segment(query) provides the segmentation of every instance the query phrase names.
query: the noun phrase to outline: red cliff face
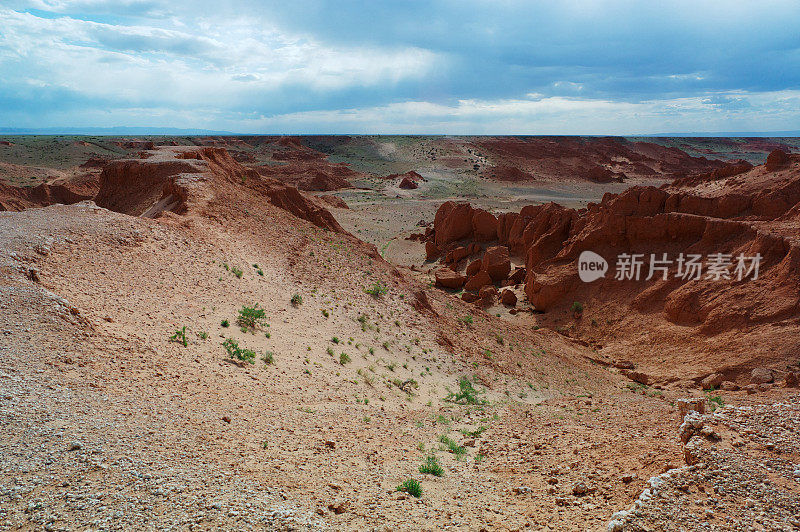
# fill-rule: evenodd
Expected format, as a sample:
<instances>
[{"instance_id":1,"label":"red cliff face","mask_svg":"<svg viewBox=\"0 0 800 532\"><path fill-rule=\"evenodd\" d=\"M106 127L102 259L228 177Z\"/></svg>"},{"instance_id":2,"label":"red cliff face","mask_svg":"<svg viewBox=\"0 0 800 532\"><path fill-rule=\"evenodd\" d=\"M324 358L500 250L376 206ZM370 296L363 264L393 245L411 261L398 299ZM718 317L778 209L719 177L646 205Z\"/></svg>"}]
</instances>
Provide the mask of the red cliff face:
<instances>
[{"instance_id":1,"label":"red cliff face","mask_svg":"<svg viewBox=\"0 0 800 532\"><path fill-rule=\"evenodd\" d=\"M88 173L76 177L47 184L43 183L34 187L18 187L6 184L0 181L0 211L17 211L33 207L38 207L56 204L70 204L93 198L99 187L98 177L96 173Z\"/></svg>"},{"instance_id":2,"label":"red cliff face","mask_svg":"<svg viewBox=\"0 0 800 532\"><path fill-rule=\"evenodd\" d=\"M108 164L103 170L100 180L100 190L95 200L98 205L120 212L137 216L156 217L167 211L181 214L192 212L215 215L207 206L219 197L225 196L226 208L236 207L237 196L255 194L264 196L268 202L298 217L309 221L317 226L338 232L344 231L322 202L305 195L295 187L260 175L254 170L240 165L225 149L209 147L197 149L174 149L164 148L150 153L147 158L116 161Z\"/></svg>"},{"instance_id":3,"label":"red cliff face","mask_svg":"<svg viewBox=\"0 0 800 532\"><path fill-rule=\"evenodd\" d=\"M443 255L455 248L464 250L477 243L490 246L480 260L472 256L451 267L466 274L465 290L475 292L490 284L513 284L505 260L509 255L525 262L524 294L535 309L559 316L575 301L583 301L588 308L605 309L627 328L625 334L640 335L643 322L661 329L655 336L669 338L691 329L697 336L730 338L745 330L758 329L771 349L757 351L767 360L800 350L800 206L800 156L787 156L777 173L764 166L752 168L738 162L695 180L680 180L662 188L635 186L618 195L607 193L601 202L579 212L553 203L525 207L518 213L503 213L496 217L494 238L488 240L489 230L479 232L474 220L487 217L469 204L444 203L437 212L429 242ZM731 273L738 256L761 256L758 280L715 279L704 276L697 280L685 280L676 275L677 264L669 264L667 280L658 275L647 281L650 256L662 257L665 253L674 260L680 253L701 255L704 261L713 254L721 253L732 257ZM604 257L610 265L605 277L590 283L580 281L576 262L583 251L592 251ZM624 254L641 254L644 262L640 281L615 280L617 256ZM791 330L795 341L780 347L780 339ZM589 336L598 334L599 325L584 332Z\"/></svg>"}]
</instances>

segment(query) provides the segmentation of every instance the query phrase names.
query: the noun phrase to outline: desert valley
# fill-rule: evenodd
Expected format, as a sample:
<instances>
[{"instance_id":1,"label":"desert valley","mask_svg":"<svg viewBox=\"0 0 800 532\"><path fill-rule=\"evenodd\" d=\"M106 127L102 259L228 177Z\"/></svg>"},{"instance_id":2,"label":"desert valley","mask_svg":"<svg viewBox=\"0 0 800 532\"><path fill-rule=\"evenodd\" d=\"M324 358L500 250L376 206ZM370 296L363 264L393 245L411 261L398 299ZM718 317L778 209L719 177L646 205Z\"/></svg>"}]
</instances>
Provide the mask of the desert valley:
<instances>
[{"instance_id":1,"label":"desert valley","mask_svg":"<svg viewBox=\"0 0 800 532\"><path fill-rule=\"evenodd\" d=\"M787 530L800 530L800 138L713 138L370 136L101 137L29 135L0 139L0 530ZM651 259L686 255L729 258L716 275L687 276L676 259L645 279ZM610 262L604 277L582 282L577 264L587 250ZM642 277L618 275L621 256L643 256ZM739 257L759 257L758 270L735 271Z\"/></svg>"}]
</instances>

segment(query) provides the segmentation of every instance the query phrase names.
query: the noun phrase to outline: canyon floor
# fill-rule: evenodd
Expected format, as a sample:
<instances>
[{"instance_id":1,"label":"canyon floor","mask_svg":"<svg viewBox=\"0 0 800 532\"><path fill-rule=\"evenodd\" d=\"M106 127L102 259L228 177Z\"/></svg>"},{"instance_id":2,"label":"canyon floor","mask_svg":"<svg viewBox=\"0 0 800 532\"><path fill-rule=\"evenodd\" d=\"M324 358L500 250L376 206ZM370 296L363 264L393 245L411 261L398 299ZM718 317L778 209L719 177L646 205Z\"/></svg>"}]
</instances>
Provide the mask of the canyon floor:
<instances>
[{"instance_id":1,"label":"canyon floor","mask_svg":"<svg viewBox=\"0 0 800 532\"><path fill-rule=\"evenodd\" d=\"M800 530L800 390L792 379L800 370L796 238L798 161L790 157L775 175L762 166L768 152L797 150L798 140L662 139L652 145L639 139L598 145L584 161L549 145L484 138L168 138L8 137L0 147L0 302L0 530ZM525 283L506 284L520 299L514 304L466 302L462 291L437 287L435 274L456 245L490 246L465 234L432 260L425 249L448 225L433 223L444 203L453 199L499 216L554 202L584 218L598 204L620 210L603 195L621 195L635 186L713 197L713 186L736 187L735 177L709 177L690 191L679 179L710 172L741 159L751 166L737 177L786 194L793 203L777 213L752 206L723 220L760 228L741 247L771 236L765 281L744 298L756 302L762 293L779 294L780 312L712 331L701 322L674 324L661 308L636 306L630 291L566 294L544 311L528 299ZM549 240L509 256L510 268L534 270L530 249L550 245ZM557 261L537 267L537 283L558 277ZM587 325L614 312L607 328ZM417 188L401 188L401 176L410 176ZM725 352L736 353L737 364L723 365ZM450 268L459 274L470 261L463 258ZM770 375L751 384L751 370ZM571 306L578 297L587 308L575 313ZM625 313L650 319L626 323Z\"/></svg>"}]
</instances>

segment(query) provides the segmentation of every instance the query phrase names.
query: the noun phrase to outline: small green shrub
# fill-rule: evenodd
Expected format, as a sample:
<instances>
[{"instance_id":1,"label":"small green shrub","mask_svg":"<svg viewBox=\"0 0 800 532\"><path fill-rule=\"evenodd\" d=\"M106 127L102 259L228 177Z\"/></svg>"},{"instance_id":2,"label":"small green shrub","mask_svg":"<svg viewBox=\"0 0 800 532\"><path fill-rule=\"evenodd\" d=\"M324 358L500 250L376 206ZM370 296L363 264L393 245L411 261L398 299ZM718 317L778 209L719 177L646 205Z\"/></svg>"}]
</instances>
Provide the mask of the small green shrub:
<instances>
[{"instance_id":1,"label":"small green shrub","mask_svg":"<svg viewBox=\"0 0 800 532\"><path fill-rule=\"evenodd\" d=\"M273 365L274 363L274 353L271 351L266 351L262 357L261 358L262 361L267 365Z\"/></svg>"},{"instance_id":2,"label":"small green shrub","mask_svg":"<svg viewBox=\"0 0 800 532\"><path fill-rule=\"evenodd\" d=\"M377 280L370 286L364 289L365 293L369 294L377 298L381 297L388 293L388 287L379 280Z\"/></svg>"},{"instance_id":3,"label":"small green shrub","mask_svg":"<svg viewBox=\"0 0 800 532\"><path fill-rule=\"evenodd\" d=\"M338 344L340 341L338 337L335 336L331 338L331 342L335 344Z\"/></svg>"},{"instance_id":4,"label":"small green shrub","mask_svg":"<svg viewBox=\"0 0 800 532\"><path fill-rule=\"evenodd\" d=\"M474 322L474 320L472 316L471 315L467 315L460 318L459 319L461 322L471 326Z\"/></svg>"},{"instance_id":5,"label":"small green shrub","mask_svg":"<svg viewBox=\"0 0 800 532\"><path fill-rule=\"evenodd\" d=\"M340 355L339 360L340 364L343 365L347 364L347 363L351 362L351 359L347 353L342 352Z\"/></svg>"},{"instance_id":6,"label":"small green shrub","mask_svg":"<svg viewBox=\"0 0 800 532\"><path fill-rule=\"evenodd\" d=\"M174 334L169 338L170 341L182 344L184 347L188 347L188 341L186 335L186 326L184 326L180 329L176 330Z\"/></svg>"},{"instance_id":7,"label":"small green shrub","mask_svg":"<svg viewBox=\"0 0 800 532\"><path fill-rule=\"evenodd\" d=\"M441 435L439 441L445 445L448 451L456 455L457 458L465 454L466 454L466 449L462 446L460 446L446 435Z\"/></svg>"},{"instance_id":8,"label":"small green shrub","mask_svg":"<svg viewBox=\"0 0 800 532\"><path fill-rule=\"evenodd\" d=\"M232 272L236 277L241 279L243 275L243 271L240 269L236 267L232 267L231 270Z\"/></svg>"},{"instance_id":9,"label":"small green shrub","mask_svg":"<svg viewBox=\"0 0 800 532\"><path fill-rule=\"evenodd\" d=\"M292 305L296 307L302 305L303 301L302 297L300 294L296 293L292 296L290 301Z\"/></svg>"},{"instance_id":10,"label":"small green shrub","mask_svg":"<svg viewBox=\"0 0 800 532\"><path fill-rule=\"evenodd\" d=\"M254 329L265 324L266 322L266 315L265 310L261 308L260 309L257 303L254 307L243 306L237 318L237 323L243 327L250 329Z\"/></svg>"},{"instance_id":11,"label":"small green shrub","mask_svg":"<svg viewBox=\"0 0 800 532\"><path fill-rule=\"evenodd\" d=\"M579 314L583 312L584 308L582 303L580 302L574 301L571 306L571 310L573 313L577 313Z\"/></svg>"},{"instance_id":12,"label":"small green shrub","mask_svg":"<svg viewBox=\"0 0 800 532\"><path fill-rule=\"evenodd\" d=\"M228 328L230 325L230 323L228 319L225 319L221 321L221 326L224 328Z\"/></svg>"},{"instance_id":13,"label":"small green shrub","mask_svg":"<svg viewBox=\"0 0 800 532\"><path fill-rule=\"evenodd\" d=\"M400 492L404 492L416 498L421 497L422 493L422 489L421 485L417 480L413 479L407 479L395 489Z\"/></svg>"},{"instance_id":14,"label":"small green shrub","mask_svg":"<svg viewBox=\"0 0 800 532\"><path fill-rule=\"evenodd\" d=\"M463 377L458 380L459 390L457 393L451 392L449 394L444 400L455 403L476 405L477 404L484 404L487 402L483 399L479 398L479 394L484 393L475 389L471 381L467 377Z\"/></svg>"},{"instance_id":15,"label":"small green shrub","mask_svg":"<svg viewBox=\"0 0 800 532\"><path fill-rule=\"evenodd\" d=\"M712 412L716 410L716 408L720 407L724 407L725 405L724 401L722 397L718 395L714 396L708 395L708 401L711 408Z\"/></svg>"},{"instance_id":16,"label":"small green shrub","mask_svg":"<svg viewBox=\"0 0 800 532\"><path fill-rule=\"evenodd\" d=\"M229 356L229 357L253 364L255 363L256 354L254 351L240 347L235 339L231 338L227 338L222 344Z\"/></svg>"},{"instance_id":17,"label":"small green shrub","mask_svg":"<svg viewBox=\"0 0 800 532\"><path fill-rule=\"evenodd\" d=\"M444 475L444 470L438 461L437 457L434 455L429 455L426 459L425 463L419 467L419 472L425 474L430 474L435 476L440 477Z\"/></svg>"},{"instance_id":18,"label":"small green shrub","mask_svg":"<svg viewBox=\"0 0 800 532\"><path fill-rule=\"evenodd\" d=\"M207 332L203 331L200 332L196 334L200 339L204 340L208 339L209 335Z\"/></svg>"},{"instance_id":19,"label":"small green shrub","mask_svg":"<svg viewBox=\"0 0 800 532\"><path fill-rule=\"evenodd\" d=\"M471 438L476 438L480 436L486 429L487 431L487 427L482 425L477 429L473 431L471 431L467 429L462 429L458 432L460 432L464 435Z\"/></svg>"}]
</instances>

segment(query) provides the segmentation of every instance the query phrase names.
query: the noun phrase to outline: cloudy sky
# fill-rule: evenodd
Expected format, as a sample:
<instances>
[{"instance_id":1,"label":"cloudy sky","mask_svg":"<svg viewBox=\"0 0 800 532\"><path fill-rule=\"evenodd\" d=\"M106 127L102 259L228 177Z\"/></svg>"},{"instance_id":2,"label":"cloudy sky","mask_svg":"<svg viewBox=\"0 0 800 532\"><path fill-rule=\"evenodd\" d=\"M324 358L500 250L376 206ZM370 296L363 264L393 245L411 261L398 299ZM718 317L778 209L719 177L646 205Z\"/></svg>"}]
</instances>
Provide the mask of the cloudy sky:
<instances>
[{"instance_id":1,"label":"cloudy sky","mask_svg":"<svg viewBox=\"0 0 800 532\"><path fill-rule=\"evenodd\" d=\"M800 1L699 0L662 2L566 0L554 1L479 0L376 1L264 0L1 0L0 5L0 126L17 128L113 126L198 128L248 133L630 134L635 133L800 130Z\"/></svg>"}]
</instances>

